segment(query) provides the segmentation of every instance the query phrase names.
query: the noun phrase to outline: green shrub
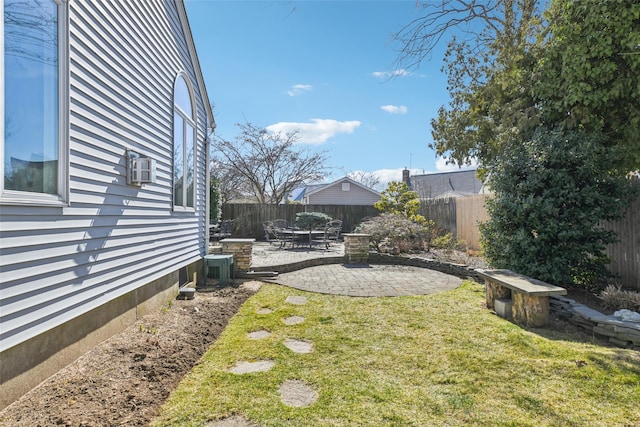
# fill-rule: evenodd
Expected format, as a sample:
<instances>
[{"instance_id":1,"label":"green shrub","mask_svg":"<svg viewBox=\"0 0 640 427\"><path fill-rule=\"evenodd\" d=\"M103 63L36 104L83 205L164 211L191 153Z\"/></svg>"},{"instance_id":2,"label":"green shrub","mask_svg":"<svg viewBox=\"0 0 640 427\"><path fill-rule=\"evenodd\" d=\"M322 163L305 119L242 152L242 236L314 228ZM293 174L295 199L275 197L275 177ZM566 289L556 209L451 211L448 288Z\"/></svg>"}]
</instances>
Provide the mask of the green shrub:
<instances>
[{"instance_id":1,"label":"green shrub","mask_svg":"<svg viewBox=\"0 0 640 427\"><path fill-rule=\"evenodd\" d=\"M506 152L490 168L489 184L495 196L486 203L491 219L480 227L485 258L495 267L510 269L522 274L560 285L573 283L591 287L608 274L606 268L607 259L603 252L607 244L617 241L614 233L602 228L602 220L612 220L620 217L629 200L630 186L623 174L610 171L616 153L605 145L604 138L575 132L568 133L540 129L530 141L523 142L519 149Z\"/></svg>"},{"instance_id":2,"label":"green shrub","mask_svg":"<svg viewBox=\"0 0 640 427\"><path fill-rule=\"evenodd\" d=\"M432 240L438 233L436 225L433 221L426 221L422 223L418 223L410 220L401 214L383 213L381 215L365 220L356 227L356 232L369 234L372 243L375 249L381 252L387 251L403 253L409 252L413 250L429 250L432 244Z\"/></svg>"},{"instance_id":3,"label":"green shrub","mask_svg":"<svg viewBox=\"0 0 640 427\"><path fill-rule=\"evenodd\" d=\"M450 232L438 235L434 238L431 243L434 248L449 250L458 250L467 251L467 243L463 240L459 240Z\"/></svg>"},{"instance_id":4,"label":"green shrub","mask_svg":"<svg viewBox=\"0 0 640 427\"><path fill-rule=\"evenodd\" d=\"M412 221L423 224L426 222L426 218L418 213L420 206L420 199L417 193L410 190L409 186L404 182L391 181L388 186L381 194L381 200L375 203L374 207L382 213L401 215Z\"/></svg>"},{"instance_id":5,"label":"green shrub","mask_svg":"<svg viewBox=\"0 0 640 427\"><path fill-rule=\"evenodd\" d=\"M300 212L296 214L296 218L295 225L301 229L308 230L318 227L321 227L333 219L329 216L320 212Z\"/></svg>"}]
</instances>

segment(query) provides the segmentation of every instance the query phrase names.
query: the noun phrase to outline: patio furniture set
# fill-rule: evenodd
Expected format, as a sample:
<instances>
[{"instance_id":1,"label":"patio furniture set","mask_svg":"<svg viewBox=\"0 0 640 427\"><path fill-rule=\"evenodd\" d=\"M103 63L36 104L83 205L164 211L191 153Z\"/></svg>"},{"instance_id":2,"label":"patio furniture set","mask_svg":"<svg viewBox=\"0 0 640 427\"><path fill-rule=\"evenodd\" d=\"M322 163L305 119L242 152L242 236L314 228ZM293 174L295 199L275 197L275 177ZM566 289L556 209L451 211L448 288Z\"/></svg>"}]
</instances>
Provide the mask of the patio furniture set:
<instances>
[{"instance_id":1,"label":"patio furniture set","mask_svg":"<svg viewBox=\"0 0 640 427\"><path fill-rule=\"evenodd\" d=\"M293 248L307 246L312 249L316 245L329 249L330 245L339 241L341 237L342 225L342 220L329 220L322 226L309 226L301 227L297 220L295 226L287 224L286 220L278 219L270 221L264 221L263 226L266 240L273 245L277 245L279 249Z\"/></svg>"}]
</instances>

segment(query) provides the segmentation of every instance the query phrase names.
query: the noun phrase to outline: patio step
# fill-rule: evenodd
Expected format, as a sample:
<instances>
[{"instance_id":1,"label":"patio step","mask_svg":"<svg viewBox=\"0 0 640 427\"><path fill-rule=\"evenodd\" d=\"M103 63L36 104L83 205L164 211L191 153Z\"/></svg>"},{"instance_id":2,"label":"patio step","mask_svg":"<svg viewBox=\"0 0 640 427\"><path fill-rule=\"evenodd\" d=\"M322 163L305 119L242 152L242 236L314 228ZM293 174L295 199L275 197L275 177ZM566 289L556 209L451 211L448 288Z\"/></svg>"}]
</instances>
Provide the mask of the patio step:
<instances>
[{"instance_id":1,"label":"patio step","mask_svg":"<svg viewBox=\"0 0 640 427\"><path fill-rule=\"evenodd\" d=\"M278 276L278 272L274 271L251 271L247 272L239 272L237 273L237 277L247 278L260 277L276 277Z\"/></svg>"}]
</instances>

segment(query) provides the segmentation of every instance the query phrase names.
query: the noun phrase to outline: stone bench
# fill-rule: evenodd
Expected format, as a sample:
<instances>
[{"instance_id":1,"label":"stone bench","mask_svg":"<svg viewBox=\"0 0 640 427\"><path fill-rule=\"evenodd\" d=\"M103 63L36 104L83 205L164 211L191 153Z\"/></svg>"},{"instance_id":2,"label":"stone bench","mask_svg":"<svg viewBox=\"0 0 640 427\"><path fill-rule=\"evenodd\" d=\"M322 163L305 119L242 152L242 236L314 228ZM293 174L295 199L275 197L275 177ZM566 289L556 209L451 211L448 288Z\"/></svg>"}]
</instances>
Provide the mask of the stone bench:
<instances>
[{"instance_id":1,"label":"stone bench","mask_svg":"<svg viewBox=\"0 0 640 427\"><path fill-rule=\"evenodd\" d=\"M549 296L566 295L567 289L559 287L506 270L477 270L477 273L485 280L486 301L487 307L494 310L501 316L512 320L516 323L528 326L539 327L547 325L549 318Z\"/></svg>"}]
</instances>

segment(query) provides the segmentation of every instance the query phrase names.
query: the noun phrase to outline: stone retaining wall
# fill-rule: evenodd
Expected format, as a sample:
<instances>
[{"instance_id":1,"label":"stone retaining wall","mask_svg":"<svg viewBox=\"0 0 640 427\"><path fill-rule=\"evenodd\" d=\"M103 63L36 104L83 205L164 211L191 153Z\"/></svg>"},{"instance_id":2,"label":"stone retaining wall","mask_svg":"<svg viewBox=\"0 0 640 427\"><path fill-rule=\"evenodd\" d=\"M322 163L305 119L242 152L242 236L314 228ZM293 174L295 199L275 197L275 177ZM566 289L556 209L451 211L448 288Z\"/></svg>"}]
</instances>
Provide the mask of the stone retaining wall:
<instances>
[{"instance_id":1,"label":"stone retaining wall","mask_svg":"<svg viewBox=\"0 0 640 427\"><path fill-rule=\"evenodd\" d=\"M561 318L568 320L569 322L582 328L591 333L607 340L616 346L640 350L640 323L620 321L611 315L605 315L573 300L569 298L559 296L557 297L550 297L550 310Z\"/></svg>"},{"instance_id":2,"label":"stone retaining wall","mask_svg":"<svg viewBox=\"0 0 640 427\"><path fill-rule=\"evenodd\" d=\"M346 256L328 256L320 258L314 258L280 265L258 266L251 268L251 271L260 272L264 272L273 271L279 273L287 273L310 267L326 265L346 263L347 259Z\"/></svg>"},{"instance_id":3,"label":"stone retaining wall","mask_svg":"<svg viewBox=\"0 0 640 427\"><path fill-rule=\"evenodd\" d=\"M385 264L411 266L431 269L437 271L455 276L464 279L469 279L483 284L483 279L476 273L474 269L468 266L460 264L454 264L418 257L407 257L369 252L368 257L369 264ZM315 258L281 265L263 266L254 267L250 270L258 272L273 271L280 273L286 273L310 267L324 265L345 263L349 263L348 257L346 256L338 256Z\"/></svg>"},{"instance_id":4,"label":"stone retaining wall","mask_svg":"<svg viewBox=\"0 0 640 427\"><path fill-rule=\"evenodd\" d=\"M479 283L484 283L484 280L477 273L474 268L461 264L455 264L419 257L415 257L397 256L372 252L369 255L369 262L376 264L387 264L411 266L426 268L455 276L460 278L473 280Z\"/></svg>"}]
</instances>

